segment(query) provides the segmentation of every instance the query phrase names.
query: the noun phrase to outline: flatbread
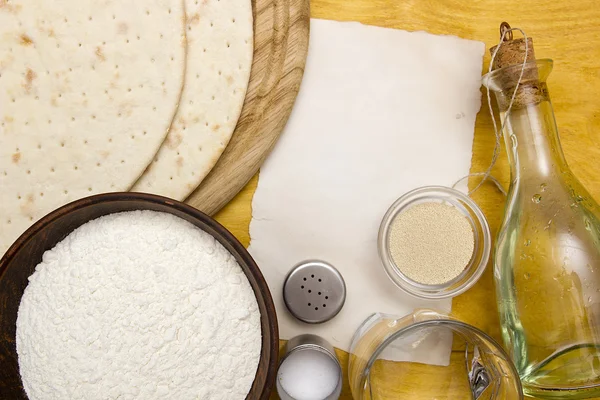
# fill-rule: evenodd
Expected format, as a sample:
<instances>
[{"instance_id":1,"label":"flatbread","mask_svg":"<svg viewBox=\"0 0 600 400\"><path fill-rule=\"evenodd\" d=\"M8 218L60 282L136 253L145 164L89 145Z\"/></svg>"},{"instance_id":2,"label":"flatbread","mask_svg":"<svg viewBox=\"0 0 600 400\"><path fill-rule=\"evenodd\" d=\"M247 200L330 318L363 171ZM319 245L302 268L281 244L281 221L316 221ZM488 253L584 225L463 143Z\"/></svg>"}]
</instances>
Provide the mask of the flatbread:
<instances>
[{"instance_id":1,"label":"flatbread","mask_svg":"<svg viewBox=\"0 0 600 400\"><path fill-rule=\"evenodd\" d=\"M182 0L131 0L127 1L71 0L0 0L0 255L34 221L55 208L75 199L99 192L128 190L151 161L164 139L174 116L182 87L185 65L185 43L184 6Z\"/></svg>"},{"instance_id":2,"label":"flatbread","mask_svg":"<svg viewBox=\"0 0 600 400\"><path fill-rule=\"evenodd\" d=\"M154 161L131 190L158 194L181 200L185 199L201 182L215 164L230 140L242 108L250 73L253 51L252 9L250 0L186 0L187 30L187 60L185 84L180 105L167 139L158 152Z\"/></svg>"}]
</instances>

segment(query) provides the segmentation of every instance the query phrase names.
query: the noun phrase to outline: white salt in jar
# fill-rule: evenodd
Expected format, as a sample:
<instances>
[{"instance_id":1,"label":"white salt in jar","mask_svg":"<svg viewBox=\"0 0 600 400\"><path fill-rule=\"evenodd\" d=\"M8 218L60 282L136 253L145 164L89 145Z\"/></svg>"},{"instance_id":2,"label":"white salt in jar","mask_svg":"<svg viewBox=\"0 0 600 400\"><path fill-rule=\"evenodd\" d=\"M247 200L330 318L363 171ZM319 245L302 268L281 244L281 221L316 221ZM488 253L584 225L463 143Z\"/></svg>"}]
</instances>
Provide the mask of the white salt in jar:
<instances>
[{"instance_id":1,"label":"white salt in jar","mask_svg":"<svg viewBox=\"0 0 600 400\"><path fill-rule=\"evenodd\" d=\"M439 186L429 186L414 190L402 196L388 209L381 223L378 239L378 251L387 275L398 287L410 294L421 298L436 299L453 297L462 293L474 285L483 273L489 258L491 247L491 237L488 224L480 208L467 196L461 192L450 188Z\"/></svg>"},{"instance_id":2,"label":"white salt in jar","mask_svg":"<svg viewBox=\"0 0 600 400\"><path fill-rule=\"evenodd\" d=\"M341 394L342 382L342 370L332 345L320 336L309 334L303 334L290 339L286 345L286 353L281 362L277 375L276 385L279 396L282 400L337 400Z\"/></svg>"}]
</instances>

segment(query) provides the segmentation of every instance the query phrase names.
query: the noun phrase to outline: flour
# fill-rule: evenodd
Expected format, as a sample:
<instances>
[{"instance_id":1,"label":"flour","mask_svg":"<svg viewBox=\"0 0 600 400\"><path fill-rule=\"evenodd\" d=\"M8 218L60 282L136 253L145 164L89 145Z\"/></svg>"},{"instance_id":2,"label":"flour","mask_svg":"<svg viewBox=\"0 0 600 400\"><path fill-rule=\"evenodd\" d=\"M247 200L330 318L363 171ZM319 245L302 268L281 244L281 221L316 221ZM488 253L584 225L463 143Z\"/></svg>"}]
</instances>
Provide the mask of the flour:
<instances>
[{"instance_id":1,"label":"flour","mask_svg":"<svg viewBox=\"0 0 600 400\"><path fill-rule=\"evenodd\" d=\"M261 349L260 315L254 294L244 273L231 254L211 236L186 221L169 214L150 211L135 211L106 216L84 224L43 255L43 260L36 268L23 295L18 313L16 341L20 371L29 400L102 399L245 399L255 377Z\"/></svg>"}]
</instances>

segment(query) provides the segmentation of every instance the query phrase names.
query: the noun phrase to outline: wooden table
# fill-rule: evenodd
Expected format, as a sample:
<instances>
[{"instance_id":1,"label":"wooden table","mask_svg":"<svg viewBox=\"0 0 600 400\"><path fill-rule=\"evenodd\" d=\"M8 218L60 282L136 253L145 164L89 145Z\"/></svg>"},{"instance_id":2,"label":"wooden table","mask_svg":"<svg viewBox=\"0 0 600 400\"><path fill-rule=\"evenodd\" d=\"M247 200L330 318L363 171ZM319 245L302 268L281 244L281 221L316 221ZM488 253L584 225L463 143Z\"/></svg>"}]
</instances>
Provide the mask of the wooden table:
<instances>
[{"instance_id":1,"label":"wooden table","mask_svg":"<svg viewBox=\"0 0 600 400\"><path fill-rule=\"evenodd\" d=\"M600 9L594 0L557 1L553 0L523 0L519 1L493 0L311 0L311 15L315 18L362 22L368 24L413 31L424 30L436 34L449 34L485 42L487 48L497 43L499 22L507 21L514 27L522 27L534 40L537 58L553 58L556 64L549 80L549 87L566 157L572 169L596 199L600 199L600 79ZM484 275L475 287L453 300L453 316L480 328L498 340L501 340L493 282L491 263ZM254 177L241 193L217 215L217 219L236 235L246 246L249 242L248 228L251 216L251 202L258 178ZM495 139L485 97L476 124L472 163L472 172L484 171L491 157ZM501 205L504 201L501 194L491 185L486 185L472 196L485 212L495 237L503 211ZM507 160L504 151L493 173L507 188L509 176ZM346 384L341 399L352 399ZM343 365L347 363L347 354L339 352ZM490 56L486 53L484 70L487 71ZM470 186L477 182L473 179Z\"/></svg>"}]
</instances>

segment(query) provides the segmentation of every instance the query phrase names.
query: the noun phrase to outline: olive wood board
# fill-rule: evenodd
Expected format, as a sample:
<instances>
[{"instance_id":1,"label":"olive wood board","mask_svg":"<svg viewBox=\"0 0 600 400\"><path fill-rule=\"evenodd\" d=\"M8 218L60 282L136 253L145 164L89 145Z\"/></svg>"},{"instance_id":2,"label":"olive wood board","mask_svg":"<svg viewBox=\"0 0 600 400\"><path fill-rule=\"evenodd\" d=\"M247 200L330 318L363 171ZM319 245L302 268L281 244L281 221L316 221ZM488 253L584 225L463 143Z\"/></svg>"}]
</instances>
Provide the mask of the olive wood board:
<instances>
[{"instance_id":1,"label":"olive wood board","mask_svg":"<svg viewBox=\"0 0 600 400\"><path fill-rule=\"evenodd\" d=\"M212 170L194 192L186 199L187 203L210 215L214 215L238 193L256 173L279 137L288 119L298 93L303 75L308 49L310 17L309 0L252 0L254 23L254 52L249 83L242 111L233 135L227 147Z\"/></svg>"}]
</instances>

